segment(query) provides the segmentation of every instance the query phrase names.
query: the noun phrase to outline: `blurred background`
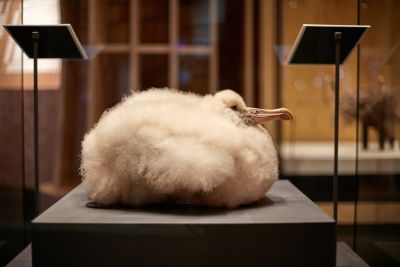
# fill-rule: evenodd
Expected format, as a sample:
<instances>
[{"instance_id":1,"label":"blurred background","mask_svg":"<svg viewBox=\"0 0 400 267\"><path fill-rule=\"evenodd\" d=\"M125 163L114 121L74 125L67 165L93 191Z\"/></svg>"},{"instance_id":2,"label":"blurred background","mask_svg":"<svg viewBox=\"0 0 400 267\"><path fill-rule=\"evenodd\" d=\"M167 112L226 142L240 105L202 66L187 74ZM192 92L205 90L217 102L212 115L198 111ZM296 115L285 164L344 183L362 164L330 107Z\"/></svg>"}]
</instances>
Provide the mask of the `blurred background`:
<instances>
[{"instance_id":1,"label":"blurred background","mask_svg":"<svg viewBox=\"0 0 400 267\"><path fill-rule=\"evenodd\" d=\"M111 107L132 90L145 90L151 87L171 87L200 94L214 93L221 89L230 88L241 94L249 105L266 108L287 107L295 114L295 120L289 123L270 123L267 127L275 141L280 157L280 179L288 179L331 216L332 210L333 131L333 109L334 65L286 65L286 59L302 24L364 24L372 26L359 45L340 68L341 101L339 163L340 175L338 239L347 243L371 266L400 266L400 147L399 143L400 91L400 0L127 0L0 0L0 24L49 24L70 23L89 56L88 60L39 60L40 202L40 211L45 210L80 182L79 170L81 141L84 135L97 121L105 109ZM4 265L29 243L29 222L33 217L33 64L4 30L0 29L0 265Z\"/></svg>"}]
</instances>

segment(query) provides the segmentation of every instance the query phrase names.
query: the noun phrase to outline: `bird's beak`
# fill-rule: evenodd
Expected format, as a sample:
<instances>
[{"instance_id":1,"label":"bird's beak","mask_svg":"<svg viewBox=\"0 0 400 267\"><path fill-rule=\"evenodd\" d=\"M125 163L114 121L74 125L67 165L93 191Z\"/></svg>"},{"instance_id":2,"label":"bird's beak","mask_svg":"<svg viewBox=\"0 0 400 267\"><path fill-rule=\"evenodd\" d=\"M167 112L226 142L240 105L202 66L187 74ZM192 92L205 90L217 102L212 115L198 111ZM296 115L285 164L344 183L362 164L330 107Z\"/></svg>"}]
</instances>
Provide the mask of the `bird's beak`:
<instances>
[{"instance_id":1,"label":"bird's beak","mask_svg":"<svg viewBox=\"0 0 400 267\"><path fill-rule=\"evenodd\" d=\"M292 120L293 118L291 111L285 108L271 109L263 109L251 108L247 108L247 116L253 121L258 124L261 124L269 121L280 120Z\"/></svg>"}]
</instances>

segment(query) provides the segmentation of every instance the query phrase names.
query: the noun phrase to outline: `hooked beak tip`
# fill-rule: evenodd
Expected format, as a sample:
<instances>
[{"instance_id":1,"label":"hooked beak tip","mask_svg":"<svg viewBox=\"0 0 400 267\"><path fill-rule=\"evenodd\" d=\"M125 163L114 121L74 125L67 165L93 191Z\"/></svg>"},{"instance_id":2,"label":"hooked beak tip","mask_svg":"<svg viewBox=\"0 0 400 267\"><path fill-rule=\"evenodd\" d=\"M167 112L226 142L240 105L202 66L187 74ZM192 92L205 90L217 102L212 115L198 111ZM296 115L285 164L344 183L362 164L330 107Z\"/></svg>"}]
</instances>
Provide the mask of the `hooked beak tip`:
<instances>
[{"instance_id":1,"label":"hooked beak tip","mask_svg":"<svg viewBox=\"0 0 400 267\"><path fill-rule=\"evenodd\" d=\"M292 120L293 116L291 111L285 108L271 109L266 109L248 108L248 117L253 121L258 124L261 124L269 121L280 120Z\"/></svg>"}]
</instances>

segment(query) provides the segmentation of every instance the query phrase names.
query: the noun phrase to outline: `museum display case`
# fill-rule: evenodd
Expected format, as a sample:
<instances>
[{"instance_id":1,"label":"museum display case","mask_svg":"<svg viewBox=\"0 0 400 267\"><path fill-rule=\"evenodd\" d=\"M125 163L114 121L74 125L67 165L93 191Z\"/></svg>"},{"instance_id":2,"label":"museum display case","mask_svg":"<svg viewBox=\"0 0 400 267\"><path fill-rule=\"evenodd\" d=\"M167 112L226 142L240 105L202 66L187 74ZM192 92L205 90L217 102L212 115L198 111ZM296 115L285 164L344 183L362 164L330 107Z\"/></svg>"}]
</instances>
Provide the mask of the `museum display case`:
<instances>
[{"instance_id":1,"label":"museum display case","mask_svg":"<svg viewBox=\"0 0 400 267\"><path fill-rule=\"evenodd\" d=\"M281 36L278 44L280 61L284 62L302 23L333 24L348 24L371 25L358 47L340 68L340 86L339 175L339 203L338 238L348 242L370 266L397 266L399 252L398 219L398 198L399 194L398 179L400 156L398 137L398 100L399 94L397 77L398 51L398 20L396 14L400 7L399 1L283 1L280 7ZM295 66L282 63L279 68L280 74L281 104L293 109L295 114L302 119L294 123L282 125L281 138L282 173L328 213L332 214L332 202L333 134L334 66Z\"/></svg>"},{"instance_id":2,"label":"museum display case","mask_svg":"<svg viewBox=\"0 0 400 267\"><path fill-rule=\"evenodd\" d=\"M278 254L271 262L285 265L283 258L307 265L292 249L285 233L293 233L295 244L301 244L302 233L309 241L303 245L305 256L313 250L327 261L310 260L308 266L331 265L335 260L335 253L352 256L356 266L398 266L400 262L400 195L399 178L400 168L399 121L400 83L398 73L400 59L399 24L400 0L151 0L8 0L0 2L0 24L49 24L70 23L88 55L88 60L39 60L40 214L35 221L36 232L32 232L34 191L32 61L26 58L4 30L0 27L0 93L2 126L0 142L0 197L6 205L0 205L0 267L8 262L34 240L33 253L42 257L65 245L66 255L72 255L76 243L91 247L95 245L78 238L71 240L66 239L78 231L99 241L105 237L116 242L124 230L134 240L149 246L158 235L164 239L157 247L161 256L171 239L190 255L216 255L206 245L213 241L232 252L236 250L229 243L241 245L241 241L256 249L260 243L250 235L259 236L266 247L273 249L276 243L294 255ZM268 194L273 205L257 206L220 213L191 207L184 215L181 207L173 207L170 213L157 206L149 214L144 210L136 210L135 220L141 221L140 232L128 231L123 221L129 212L118 210L85 210L79 169L81 162L81 144L86 132L95 125L103 112L116 104L132 91L143 91L151 87L168 87L203 95L229 88L241 94L248 105L263 108L287 107L295 114L292 122L272 122L265 126L271 135L278 153L280 178ZM360 42L340 68L339 166L339 201L337 226L332 219L332 193L335 65L287 65L287 58L302 24L343 24L371 26ZM267 251L255 249L245 254L258 264L267 258ZM220 230L218 224L223 224L231 220L241 226ZM169 228L162 223L154 229L150 226L164 217L170 224ZM276 221L266 213L269 206L280 219ZM126 250L108 254L129 258ZM303 225L308 223L319 233L319 238ZM338 255L337 266L345 266L345 259ZM80 207L62 212L71 202ZM20 256L31 258L31 246ZM255 221L263 226L253 228L245 226ZM305 213L283 204L296 205L294 200ZM57 261L56 257L48 257L48 266ZM57 226L62 220L64 229L58 234ZM107 256L107 247L101 246L102 255ZM245 259L240 257L235 260L245 266ZM49 243L55 244L47 252L44 247ZM199 237L198 247L189 247ZM166 264L161 257L154 264ZM238 238L228 236L239 231ZM86 227L95 221L94 228ZM269 241L265 232L273 236ZM217 257L215 263L224 261ZM128 239L120 239L126 245ZM197 264L205 263L199 258ZM292 214L283 216L284 211Z\"/></svg>"},{"instance_id":3,"label":"museum display case","mask_svg":"<svg viewBox=\"0 0 400 267\"><path fill-rule=\"evenodd\" d=\"M355 222L355 248L370 266L399 266L400 260L399 195L400 190L399 177L400 156L399 137L399 121L400 81L398 73L400 60L399 40L400 34L398 27L400 20L397 15L400 10L400 1L361 1L359 8L359 20L361 24L370 24L374 26L366 37L359 53L359 127L358 132L359 150L356 156L357 168L357 190Z\"/></svg>"}]
</instances>

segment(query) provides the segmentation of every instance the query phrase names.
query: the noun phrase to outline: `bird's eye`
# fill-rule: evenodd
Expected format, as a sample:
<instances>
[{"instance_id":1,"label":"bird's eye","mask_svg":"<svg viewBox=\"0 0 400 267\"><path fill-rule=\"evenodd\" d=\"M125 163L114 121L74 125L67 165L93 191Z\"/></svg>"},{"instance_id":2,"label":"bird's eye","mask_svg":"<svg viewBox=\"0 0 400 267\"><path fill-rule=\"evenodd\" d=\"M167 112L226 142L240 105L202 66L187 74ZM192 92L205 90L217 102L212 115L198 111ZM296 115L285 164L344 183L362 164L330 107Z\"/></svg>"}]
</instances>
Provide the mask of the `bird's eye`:
<instances>
[{"instance_id":1,"label":"bird's eye","mask_svg":"<svg viewBox=\"0 0 400 267\"><path fill-rule=\"evenodd\" d=\"M238 110L238 106L237 105L233 105L229 107L231 108L230 109L234 110L232 111L237 111Z\"/></svg>"}]
</instances>

